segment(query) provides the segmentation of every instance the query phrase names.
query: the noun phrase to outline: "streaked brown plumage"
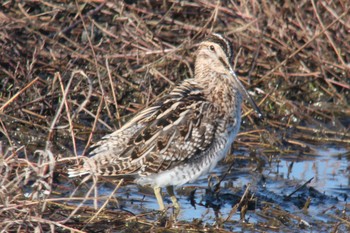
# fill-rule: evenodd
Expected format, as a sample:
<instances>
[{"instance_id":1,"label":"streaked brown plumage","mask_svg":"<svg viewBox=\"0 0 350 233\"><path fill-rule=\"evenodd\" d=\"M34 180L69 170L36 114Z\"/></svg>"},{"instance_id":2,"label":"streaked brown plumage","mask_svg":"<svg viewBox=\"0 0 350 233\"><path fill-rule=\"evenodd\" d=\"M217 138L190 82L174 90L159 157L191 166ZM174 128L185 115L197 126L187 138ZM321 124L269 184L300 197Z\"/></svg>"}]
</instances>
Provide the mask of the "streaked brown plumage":
<instances>
[{"instance_id":1,"label":"streaked brown plumage","mask_svg":"<svg viewBox=\"0 0 350 233\"><path fill-rule=\"evenodd\" d=\"M217 34L212 34L199 44L195 65L195 77L184 81L173 89L170 93L151 106L143 110L116 132L106 136L95 145L95 149L90 153L91 157L80 167L69 171L70 176L75 176L87 174L94 174L102 176L133 177L136 183L143 185L151 185L155 190L160 209L165 209L159 189L166 186L175 207L179 207L173 192L173 186L179 186L195 180L200 176L210 172L223 157L227 154L228 150L239 130L241 117L241 105L243 96L247 96L254 108L260 113L257 107L235 75L230 64L233 56L231 47L227 39Z\"/></svg>"}]
</instances>

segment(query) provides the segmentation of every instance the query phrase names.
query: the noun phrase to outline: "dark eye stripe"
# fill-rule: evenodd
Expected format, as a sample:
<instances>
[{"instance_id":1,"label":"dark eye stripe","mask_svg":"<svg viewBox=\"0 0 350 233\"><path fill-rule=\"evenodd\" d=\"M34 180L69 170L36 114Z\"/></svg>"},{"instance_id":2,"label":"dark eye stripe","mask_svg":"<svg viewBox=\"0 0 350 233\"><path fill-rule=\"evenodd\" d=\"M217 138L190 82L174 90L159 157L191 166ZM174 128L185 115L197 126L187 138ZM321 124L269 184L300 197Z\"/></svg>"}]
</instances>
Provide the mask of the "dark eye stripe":
<instances>
[{"instance_id":1,"label":"dark eye stripe","mask_svg":"<svg viewBox=\"0 0 350 233\"><path fill-rule=\"evenodd\" d=\"M212 42L218 44L223 50L229 58L230 60L230 62L233 58L232 48L231 45L228 40L219 34L214 34L216 33L209 35L206 39L206 41Z\"/></svg>"}]
</instances>

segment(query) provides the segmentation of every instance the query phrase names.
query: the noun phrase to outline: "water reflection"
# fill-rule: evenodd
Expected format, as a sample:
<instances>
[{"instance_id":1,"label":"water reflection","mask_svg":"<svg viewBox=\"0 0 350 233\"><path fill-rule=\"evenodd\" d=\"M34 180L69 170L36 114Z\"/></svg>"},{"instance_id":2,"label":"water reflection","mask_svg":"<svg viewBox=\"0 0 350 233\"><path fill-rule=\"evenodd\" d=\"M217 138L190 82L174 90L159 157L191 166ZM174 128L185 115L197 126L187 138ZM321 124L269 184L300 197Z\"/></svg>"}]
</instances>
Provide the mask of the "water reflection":
<instances>
[{"instance_id":1,"label":"water reflection","mask_svg":"<svg viewBox=\"0 0 350 233\"><path fill-rule=\"evenodd\" d=\"M281 161L278 165L279 170L278 175L283 178L288 179L294 180L305 181L313 177L314 178L309 185L317 189L321 192L330 193L328 194L334 193L334 189L348 188L350 184L348 168L349 166L349 161L346 155L350 152L343 148L327 148L325 149L318 149L317 153L312 160L306 160L298 161L296 157L296 161L285 160L281 159Z\"/></svg>"}]
</instances>

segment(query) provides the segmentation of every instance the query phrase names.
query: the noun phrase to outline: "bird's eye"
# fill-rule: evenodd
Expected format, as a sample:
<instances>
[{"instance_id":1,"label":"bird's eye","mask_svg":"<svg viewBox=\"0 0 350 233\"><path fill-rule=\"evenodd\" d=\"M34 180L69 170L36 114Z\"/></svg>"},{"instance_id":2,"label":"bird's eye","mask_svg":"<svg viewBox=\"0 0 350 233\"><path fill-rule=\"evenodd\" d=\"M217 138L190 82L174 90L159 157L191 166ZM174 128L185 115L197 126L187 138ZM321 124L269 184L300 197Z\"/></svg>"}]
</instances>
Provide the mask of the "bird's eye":
<instances>
[{"instance_id":1,"label":"bird's eye","mask_svg":"<svg viewBox=\"0 0 350 233\"><path fill-rule=\"evenodd\" d=\"M215 49L213 45L210 45L209 48L211 51L215 51Z\"/></svg>"}]
</instances>

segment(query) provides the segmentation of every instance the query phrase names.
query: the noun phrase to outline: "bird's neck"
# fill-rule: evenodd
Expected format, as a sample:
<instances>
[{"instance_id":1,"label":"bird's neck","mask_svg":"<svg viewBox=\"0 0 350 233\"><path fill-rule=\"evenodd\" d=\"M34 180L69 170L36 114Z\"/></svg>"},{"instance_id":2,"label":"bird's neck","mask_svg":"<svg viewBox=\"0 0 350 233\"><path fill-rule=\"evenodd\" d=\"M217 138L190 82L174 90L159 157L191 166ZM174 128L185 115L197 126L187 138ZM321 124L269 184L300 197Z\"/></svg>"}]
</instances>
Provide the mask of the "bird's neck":
<instances>
[{"instance_id":1,"label":"bird's neck","mask_svg":"<svg viewBox=\"0 0 350 233\"><path fill-rule=\"evenodd\" d=\"M225 112L230 114L231 112L240 108L243 98L235 84L231 78L224 74L218 73L212 70L201 69L197 69L195 75L195 79L202 87L205 92L205 94L209 101L219 106Z\"/></svg>"}]
</instances>

